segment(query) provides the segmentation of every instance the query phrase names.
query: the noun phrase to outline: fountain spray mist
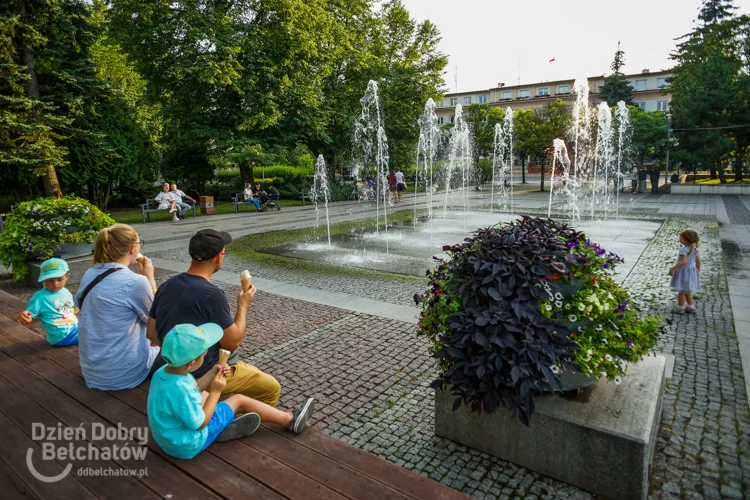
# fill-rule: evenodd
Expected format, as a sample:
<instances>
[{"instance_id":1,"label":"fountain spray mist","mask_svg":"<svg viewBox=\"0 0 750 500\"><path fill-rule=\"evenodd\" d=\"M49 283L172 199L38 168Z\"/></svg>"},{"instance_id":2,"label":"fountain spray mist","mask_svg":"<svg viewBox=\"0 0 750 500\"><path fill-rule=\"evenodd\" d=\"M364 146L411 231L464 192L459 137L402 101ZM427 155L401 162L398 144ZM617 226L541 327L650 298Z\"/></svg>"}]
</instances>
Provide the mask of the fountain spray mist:
<instances>
[{"instance_id":1,"label":"fountain spray mist","mask_svg":"<svg viewBox=\"0 0 750 500\"><path fill-rule=\"evenodd\" d=\"M511 109L507 108L503 122L495 125L492 172L491 199L491 212L493 212L495 203L495 188L499 189L501 196L501 209L513 211L513 181L512 177L513 159L513 114Z\"/></svg>"},{"instance_id":2,"label":"fountain spray mist","mask_svg":"<svg viewBox=\"0 0 750 500\"><path fill-rule=\"evenodd\" d=\"M629 111L624 101L618 101L615 115L618 125L618 138L617 153L616 168L621 180L624 178L623 163L623 159L627 157L627 150L629 146L630 130L629 115ZM619 196L621 189L617 189L616 212L616 217L619 217L619 205L620 203Z\"/></svg>"},{"instance_id":3,"label":"fountain spray mist","mask_svg":"<svg viewBox=\"0 0 750 500\"><path fill-rule=\"evenodd\" d=\"M320 214L319 205L323 202L325 211L327 230L328 242L328 246L331 246L330 224L329 215L328 204L330 200L330 191L328 183L327 167L323 155L319 155L314 170L314 179L311 196L315 205L316 229L319 225L319 218Z\"/></svg>"},{"instance_id":4,"label":"fountain spray mist","mask_svg":"<svg viewBox=\"0 0 750 500\"><path fill-rule=\"evenodd\" d=\"M445 180L445 193L444 218L447 217L448 198L454 173L457 171L461 173L461 182L463 207L465 212L468 210L467 204L466 191L473 178L472 173L472 150L469 130L468 125L463 118L462 104L457 104L455 110L454 124L449 141L448 153L447 170Z\"/></svg>"},{"instance_id":5,"label":"fountain spray mist","mask_svg":"<svg viewBox=\"0 0 750 500\"><path fill-rule=\"evenodd\" d=\"M416 222L417 207L418 199L418 187L420 180L420 176L425 189L425 197L428 202L428 218L432 218L433 205L434 179L433 168L442 134L438 122L438 118L435 112L436 104L432 99L428 99L425 105L424 111L419 120L420 132L417 151L417 157L414 205L415 221Z\"/></svg>"},{"instance_id":6,"label":"fountain spray mist","mask_svg":"<svg viewBox=\"0 0 750 500\"><path fill-rule=\"evenodd\" d=\"M564 141L558 138L553 141L554 149L550 182L550 193L548 211L548 217L551 218L553 199L564 197L564 210L568 211L572 222L576 222L580 220L580 214L577 202L577 198L580 187L576 185L578 181L575 177L571 175L571 162L569 158L567 148ZM555 173L558 166L562 166L562 174L560 177L563 186L555 188Z\"/></svg>"},{"instance_id":7,"label":"fountain spray mist","mask_svg":"<svg viewBox=\"0 0 750 500\"><path fill-rule=\"evenodd\" d=\"M613 189L617 182L614 165L612 118L611 111L606 101L598 104L598 127L596 143L596 152L591 187L591 205L590 209L591 219L595 219L595 208L598 206L603 209L605 221L611 208Z\"/></svg>"}]
</instances>

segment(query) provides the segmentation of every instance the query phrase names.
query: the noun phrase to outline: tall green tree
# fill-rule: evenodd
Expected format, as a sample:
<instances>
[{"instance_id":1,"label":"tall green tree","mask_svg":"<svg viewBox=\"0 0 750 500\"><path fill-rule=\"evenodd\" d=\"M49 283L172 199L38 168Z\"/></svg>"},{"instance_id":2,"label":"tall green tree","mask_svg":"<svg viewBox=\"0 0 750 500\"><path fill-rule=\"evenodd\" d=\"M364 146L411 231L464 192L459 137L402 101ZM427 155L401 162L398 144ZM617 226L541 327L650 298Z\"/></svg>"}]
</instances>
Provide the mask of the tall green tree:
<instances>
[{"instance_id":1,"label":"tall green tree","mask_svg":"<svg viewBox=\"0 0 750 500\"><path fill-rule=\"evenodd\" d=\"M514 115L515 148L521 158L531 157L540 159L542 164L540 180L540 191L545 192L545 180L544 161L550 159L553 151L553 141L557 138L563 139L571 125L572 117L570 108L561 99L557 99L542 108L531 110L518 110Z\"/></svg>"},{"instance_id":2,"label":"tall green tree","mask_svg":"<svg viewBox=\"0 0 750 500\"><path fill-rule=\"evenodd\" d=\"M495 129L495 125L502 122L505 117L505 112L500 107L491 107L487 104L471 104L466 110L464 115L463 115L468 127L472 146L473 161L475 169L480 170L480 159L486 159L491 158L494 151ZM483 175L476 179L478 185L490 180Z\"/></svg>"},{"instance_id":3,"label":"tall green tree","mask_svg":"<svg viewBox=\"0 0 750 500\"><path fill-rule=\"evenodd\" d=\"M630 142L633 162L642 166L646 160L657 159L661 160L664 154L667 143L669 132L668 126L664 112L645 112L640 107L634 106L629 106L629 117L631 128Z\"/></svg>"},{"instance_id":4,"label":"tall green tree","mask_svg":"<svg viewBox=\"0 0 750 500\"><path fill-rule=\"evenodd\" d=\"M612 74L605 79L605 83L600 90L600 98L608 103L609 106L615 106L619 101L623 101L627 104L632 104L632 97L634 90L628 79L623 74L621 70L624 65L624 52L620 48L620 44L618 41L618 46L611 66Z\"/></svg>"},{"instance_id":5,"label":"tall green tree","mask_svg":"<svg viewBox=\"0 0 750 500\"><path fill-rule=\"evenodd\" d=\"M671 110L683 160L708 166L713 179L719 176L726 183L723 167L738 147L737 139L743 140L744 136L732 130L746 114L747 100L741 102L745 44L742 39L747 34L748 16L735 16L736 8L731 0L704 0L695 29L681 38L672 59L678 62L670 80ZM736 174L742 177L742 162L736 162Z\"/></svg>"}]
</instances>

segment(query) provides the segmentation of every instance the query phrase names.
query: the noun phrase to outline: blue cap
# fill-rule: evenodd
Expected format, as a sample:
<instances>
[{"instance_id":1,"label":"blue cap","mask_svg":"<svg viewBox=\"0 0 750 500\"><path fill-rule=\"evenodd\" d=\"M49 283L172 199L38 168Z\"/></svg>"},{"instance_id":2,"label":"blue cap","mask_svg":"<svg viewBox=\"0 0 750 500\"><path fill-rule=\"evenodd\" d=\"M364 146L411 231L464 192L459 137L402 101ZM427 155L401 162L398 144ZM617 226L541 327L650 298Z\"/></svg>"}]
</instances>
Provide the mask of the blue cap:
<instances>
[{"instance_id":1,"label":"blue cap","mask_svg":"<svg viewBox=\"0 0 750 500\"><path fill-rule=\"evenodd\" d=\"M190 324L179 324L172 328L166 335L162 344L161 355L170 366L182 366L197 358L202 354L210 347L220 341L223 336L223 329L218 325L214 323L209 323L197 326Z\"/></svg>"},{"instance_id":2,"label":"blue cap","mask_svg":"<svg viewBox=\"0 0 750 500\"><path fill-rule=\"evenodd\" d=\"M65 260L58 258L52 258L45 261L41 264L38 282L42 282L48 279L58 278L66 275L69 271L69 266Z\"/></svg>"}]
</instances>

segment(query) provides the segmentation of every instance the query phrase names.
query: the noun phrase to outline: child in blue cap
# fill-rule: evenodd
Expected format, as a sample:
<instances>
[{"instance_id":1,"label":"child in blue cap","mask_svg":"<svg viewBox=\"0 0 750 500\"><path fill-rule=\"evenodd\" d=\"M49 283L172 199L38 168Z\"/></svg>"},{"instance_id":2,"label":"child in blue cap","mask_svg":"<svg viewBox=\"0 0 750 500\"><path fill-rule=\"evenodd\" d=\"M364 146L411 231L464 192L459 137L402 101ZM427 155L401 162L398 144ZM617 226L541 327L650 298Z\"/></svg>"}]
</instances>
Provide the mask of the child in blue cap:
<instances>
[{"instance_id":1,"label":"child in blue cap","mask_svg":"<svg viewBox=\"0 0 750 500\"><path fill-rule=\"evenodd\" d=\"M314 408L314 399L307 399L303 406L291 412L283 412L269 405L237 393L224 401L218 401L226 384L225 376L230 367L216 365L196 381L189 373L202 366L207 349L221 340L224 333L219 325L212 323L202 325L178 324L167 333L161 346L161 354L167 364L154 373L149 390L147 406L149 424L155 441L166 453L177 458L191 459L204 450L215 441L222 442L247 436L258 430L261 420L279 424L295 433L303 433Z\"/></svg>"},{"instance_id":2,"label":"child in blue cap","mask_svg":"<svg viewBox=\"0 0 750 500\"><path fill-rule=\"evenodd\" d=\"M39 282L43 283L43 288L33 295L25 310L18 314L17 321L21 324L27 324L38 317L47 335L47 340L51 345L60 347L78 344L78 320L72 294L65 286L70 274L67 262L58 258L52 258L43 262L40 269Z\"/></svg>"}]
</instances>

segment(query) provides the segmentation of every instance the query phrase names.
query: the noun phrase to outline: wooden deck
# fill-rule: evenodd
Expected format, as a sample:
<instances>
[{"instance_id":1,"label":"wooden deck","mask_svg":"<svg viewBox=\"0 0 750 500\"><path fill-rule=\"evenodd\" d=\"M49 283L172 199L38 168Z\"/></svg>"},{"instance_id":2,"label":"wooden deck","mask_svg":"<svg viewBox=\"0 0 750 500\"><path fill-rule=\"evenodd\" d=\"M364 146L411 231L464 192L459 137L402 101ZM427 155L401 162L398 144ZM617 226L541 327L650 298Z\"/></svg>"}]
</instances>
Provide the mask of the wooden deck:
<instances>
[{"instance_id":1,"label":"wooden deck","mask_svg":"<svg viewBox=\"0 0 750 500\"><path fill-rule=\"evenodd\" d=\"M205 452L190 461L174 459L166 455L149 436L148 449L143 460L117 457L111 460L75 460L71 473L58 482L43 482L34 477L27 466L27 453L31 448L34 468L41 474L52 477L63 472L69 460L42 460L41 441L32 439L32 422L53 426L91 429L92 424L102 424L107 428L128 427L147 427L146 407L147 384L128 391L104 392L87 388L82 378L76 347L54 348L48 345L37 321L25 328L12 320L26 303L0 290L0 463L0 498L159 498L359 499L414 498L443 499L466 499L463 494L321 433L310 427L303 435L294 435L271 425L263 425L255 434L241 440L214 444ZM75 446L103 448L124 445L124 441L93 440L89 433L85 441L75 442ZM108 468L107 477L76 475L80 467ZM113 476L129 470L144 470L148 473L141 477Z\"/></svg>"}]
</instances>

